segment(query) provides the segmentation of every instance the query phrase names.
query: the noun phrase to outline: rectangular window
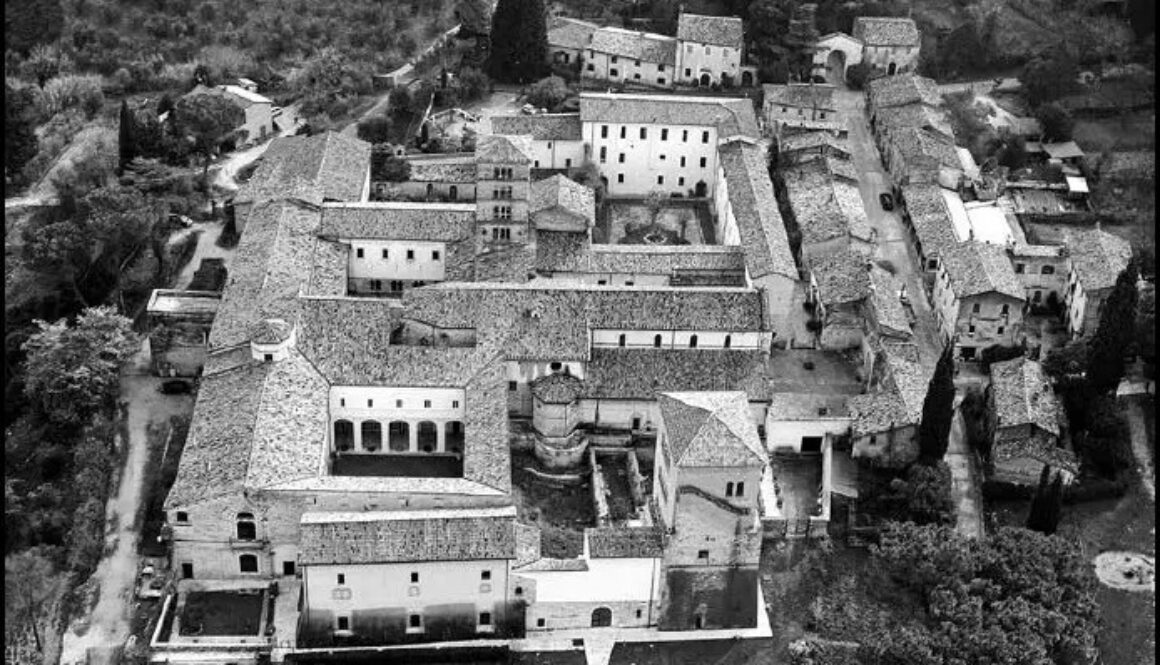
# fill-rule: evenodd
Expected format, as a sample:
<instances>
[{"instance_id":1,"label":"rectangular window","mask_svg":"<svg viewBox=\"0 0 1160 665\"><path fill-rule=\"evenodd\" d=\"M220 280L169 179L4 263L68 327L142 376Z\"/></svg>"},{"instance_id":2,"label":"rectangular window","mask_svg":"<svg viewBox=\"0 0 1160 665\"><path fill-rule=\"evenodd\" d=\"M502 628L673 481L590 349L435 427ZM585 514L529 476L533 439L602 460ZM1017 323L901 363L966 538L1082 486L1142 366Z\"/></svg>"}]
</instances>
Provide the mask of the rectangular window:
<instances>
[{"instance_id":1,"label":"rectangular window","mask_svg":"<svg viewBox=\"0 0 1160 665\"><path fill-rule=\"evenodd\" d=\"M1022 263L1016 263L1015 266L1015 272L1016 274L1020 274L1024 273L1025 265Z\"/></svg>"},{"instance_id":2,"label":"rectangular window","mask_svg":"<svg viewBox=\"0 0 1160 665\"><path fill-rule=\"evenodd\" d=\"M491 626L491 612L481 612L479 615L479 626Z\"/></svg>"},{"instance_id":3,"label":"rectangular window","mask_svg":"<svg viewBox=\"0 0 1160 665\"><path fill-rule=\"evenodd\" d=\"M665 161L666 159L666 155L662 154L659 156L660 161Z\"/></svg>"},{"instance_id":4,"label":"rectangular window","mask_svg":"<svg viewBox=\"0 0 1160 665\"><path fill-rule=\"evenodd\" d=\"M615 68L611 68L610 71L610 76L612 77L616 77L619 75L618 71L619 70Z\"/></svg>"},{"instance_id":5,"label":"rectangular window","mask_svg":"<svg viewBox=\"0 0 1160 665\"><path fill-rule=\"evenodd\" d=\"M403 408L403 400L396 400L396 408Z\"/></svg>"},{"instance_id":6,"label":"rectangular window","mask_svg":"<svg viewBox=\"0 0 1160 665\"><path fill-rule=\"evenodd\" d=\"M346 616L339 616L337 619L337 629L340 631L348 631L350 628L350 618Z\"/></svg>"},{"instance_id":7,"label":"rectangular window","mask_svg":"<svg viewBox=\"0 0 1160 665\"><path fill-rule=\"evenodd\" d=\"M587 65L587 71L591 72L595 70L594 65L595 64L589 63Z\"/></svg>"},{"instance_id":8,"label":"rectangular window","mask_svg":"<svg viewBox=\"0 0 1160 665\"><path fill-rule=\"evenodd\" d=\"M368 399L367 402L367 407L369 408L373 408L373 399Z\"/></svg>"},{"instance_id":9,"label":"rectangular window","mask_svg":"<svg viewBox=\"0 0 1160 665\"><path fill-rule=\"evenodd\" d=\"M518 389L518 385L516 381L509 381L509 391L515 391Z\"/></svg>"},{"instance_id":10,"label":"rectangular window","mask_svg":"<svg viewBox=\"0 0 1160 665\"><path fill-rule=\"evenodd\" d=\"M977 328L973 325L969 325L968 329L968 333L970 334L974 334Z\"/></svg>"},{"instance_id":11,"label":"rectangular window","mask_svg":"<svg viewBox=\"0 0 1160 665\"><path fill-rule=\"evenodd\" d=\"M618 158L618 163L624 163L626 157L625 153L619 153Z\"/></svg>"},{"instance_id":12,"label":"rectangular window","mask_svg":"<svg viewBox=\"0 0 1160 665\"><path fill-rule=\"evenodd\" d=\"M708 560L709 556L709 550L698 550L698 559L703 560Z\"/></svg>"},{"instance_id":13,"label":"rectangular window","mask_svg":"<svg viewBox=\"0 0 1160 665\"><path fill-rule=\"evenodd\" d=\"M188 524L189 520L187 512L178 511L175 518L177 523L182 524Z\"/></svg>"},{"instance_id":14,"label":"rectangular window","mask_svg":"<svg viewBox=\"0 0 1160 665\"><path fill-rule=\"evenodd\" d=\"M431 408L432 403L431 400L424 400L424 408Z\"/></svg>"},{"instance_id":15,"label":"rectangular window","mask_svg":"<svg viewBox=\"0 0 1160 665\"><path fill-rule=\"evenodd\" d=\"M338 575L337 573L337 584L340 585L344 585L345 583L345 576L343 573L339 573Z\"/></svg>"},{"instance_id":16,"label":"rectangular window","mask_svg":"<svg viewBox=\"0 0 1160 665\"><path fill-rule=\"evenodd\" d=\"M624 183L624 174L619 174L618 173L617 178L618 183Z\"/></svg>"},{"instance_id":17,"label":"rectangular window","mask_svg":"<svg viewBox=\"0 0 1160 665\"><path fill-rule=\"evenodd\" d=\"M686 166L686 157L681 155L680 160L680 164L681 168Z\"/></svg>"},{"instance_id":18,"label":"rectangular window","mask_svg":"<svg viewBox=\"0 0 1160 665\"><path fill-rule=\"evenodd\" d=\"M422 629L422 619L421 615L417 614L411 614L409 617L409 625L408 623L410 629Z\"/></svg>"},{"instance_id":19,"label":"rectangular window","mask_svg":"<svg viewBox=\"0 0 1160 665\"><path fill-rule=\"evenodd\" d=\"M453 400L452 403L452 408L459 408L459 401L457 400Z\"/></svg>"},{"instance_id":20,"label":"rectangular window","mask_svg":"<svg viewBox=\"0 0 1160 665\"><path fill-rule=\"evenodd\" d=\"M667 141L668 135L668 129L666 128L662 128L661 130L661 134L660 139L663 141Z\"/></svg>"},{"instance_id":21,"label":"rectangular window","mask_svg":"<svg viewBox=\"0 0 1160 665\"><path fill-rule=\"evenodd\" d=\"M611 56L610 61L613 64L617 64L618 60L618 57L616 56Z\"/></svg>"},{"instance_id":22,"label":"rectangular window","mask_svg":"<svg viewBox=\"0 0 1160 665\"><path fill-rule=\"evenodd\" d=\"M546 619L542 618L538 618L536 623L537 627L545 627L546 623Z\"/></svg>"},{"instance_id":23,"label":"rectangular window","mask_svg":"<svg viewBox=\"0 0 1160 665\"><path fill-rule=\"evenodd\" d=\"M658 77L656 82L660 85L665 85L666 81L665 77Z\"/></svg>"},{"instance_id":24,"label":"rectangular window","mask_svg":"<svg viewBox=\"0 0 1160 665\"><path fill-rule=\"evenodd\" d=\"M979 314L981 309L981 304L979 303L974 303L972 307L972 313Z\"/></svg>"},{"instance_id":25,"label":"rectangular window","mask_svg":"<svg viewBox=\"0 0 1160 665\"><path fill-rule=\"evenodd\" d=\"M419 573L417 572L411 572L410 575L410 582L413 584L419 583Z\"/></svg>"},{"instance_id":26,"label":"rectangular window","mask_svg":"<svg viewBox=\"0 0 1160 665\"><path fill-rule=\"evenodd\" d=\"M370 281L372 291L382 291L382 281L375 279Z\"/></svg>"},{"instance_id":27,"label":"rectangular window","mask_svg":"<svg viewBox=\"0 0 1160 665\"><path fill-rule=\"evenodd\" d=\"M362 248L357 248L356 251L356 257L362 259L360 258L364 258L364 249Z\"/></svg>"},{"instance_id":28,"label":"rectangular window","mask_svg":"<svg viewBox=\"0 0 1160 665\"><path fill-rule=\"evenodd\" d=\"M665 70L665 65L663 64L658 64L657 67L657 71L660 72L664 72Z\"/></svg>"},{"instance_id":29,"label":"rectangular window","mask_svg":"<svg viewBox=\"0 0 1160 665\"><path fill-rule=\"evenodd\" d=\"M1005 329L1003 326L999 326L997 329L997 334L1001 335L1003 334Z\"/></svg>"},{"instance_id":30,"label":"rectangular window","mask_svg":"<svg viewBox=\"0 0 1160 665\"><path fill-rule=\"evenodd\" d=\"M414 260L414 251L413 249L409 249L407 250L406 251L406 259L409 260Z\"/></svg>"},{"instance_id":31,"label":"rectangular window","mask_svg":"<svg viewBox=\"0 0 1160 665\"><path fill-rule=\"evenodd\" d=\"M688 130L682 130L682 142L687 142L688 140Z\"/></svg>"},{"instance_id":32,"label":"rectangular window","mask_svg":"<svg viewBox=\"0 0 1160 665\"><path fill-rule=\"evenodd\" d=\"M601 146L599 153L599 157L600 163L605 163L607 156L607 147Z\"/></svg>"},{"instance_id":33,"label":"rectangular window","mask_svg":"<svg viewBox=\"0 0 1160 665\"><path fill-rule=\"evenodd\" d=\"M659 185L663 185L664 183L664 177L665 176L661 175L657 177L657 184Z\"/></svg>"},{"instance_id":34,"label":"rectangular window","mask_svg":"<svg viewBox=\"0 0 1160 665\"><path fill-rule=\"evenodd\" d=\"M640 127L640 139L643 139L642 140L647 138L647 128L642 127L641 129Z\"/></svg>"},{"instance_id":35,"label":"rectangular window","mask_svg":"<svg viewBox=\"0 0 1160 665\"><path fill-rule=\"evenodd\" d=\"M685 178L683 177L679 177L678 180L678 186L684 186L685 182Z\"/></svg>"},{"instance_id":36,"label":"rectangular window","mask_svg":"<svg viewBox=\"0 0 1160 665\"><path fill-rule=\"evenodd\" d=\"M627 127L622 125L620 129L620 136L621 140L626 138Z\"/></svg>"},{"instance_id":37,"label":"rectangular window","mask_svg":"<svg viewBox=\"0 0 1160 665\"><path fill-rule=\"evenodd\" d=\"M486 581L490 580L491 578L491 571L489 570L482 570L481 573L481 580Z\"/></svg>"},{"instance_id":38,"label":"rectangular window","mask_svg":"<svg viewBox=\"0 0 1160 665\"><path fill-rule=\"evenodd\" d=\"M572 164L572 159L568 157L565 161L565 167L567 168L571 168Z\"/></svg>"},{"instance_id":39,"label":"rectangular window","mask_svg":"<svg viewBox=\"0 0 1160 665\"><path fill-rule=\"evenodd\" d=\"M700 167L702 168L706 168L707 164L707 158L705 157L701 157L699 161Z\"/></svg>"},{"instance_id":40,"label":"rectangular window","mask_svg":"<svg viewBox=\"0 0 1160 665\"><path fill-rule=\"evenodd\" d=\"M438 250L433 250L432 253L432 260L437 261L441 260L440 259L440 251Z\"/></svg>"},{"instance_id":41,"label":"rectangular window","mask_svg":"<svg viewBox=\"0 0 1160 665\"><path fill-rule=\"evenodd\" d=\"M703 131L702 138L702 143L706 143L705 144L709 143L710 135L709 131Z\"/></svg>"},{"instance_id":42,"label":"rectangular window","mask_svg":"<svg viewBox=\"0 0 1160 665\"><path fill-rule=\"evenodd\" d=\"M387 259L389 258L389 254L387 249L383 249L381 253L382 255L382 259Z\"/></svg>"},{"instance_id":43,"label":"rectangular window","mask_svg":"<svg viewBox=\"0 0 1160 665\"><path fill-rule=\"evenodd\" d=\"M602 125L601 130L601 138L608 138L608 129L609 129L608 125Z\"/></svg>"}]
</instances>

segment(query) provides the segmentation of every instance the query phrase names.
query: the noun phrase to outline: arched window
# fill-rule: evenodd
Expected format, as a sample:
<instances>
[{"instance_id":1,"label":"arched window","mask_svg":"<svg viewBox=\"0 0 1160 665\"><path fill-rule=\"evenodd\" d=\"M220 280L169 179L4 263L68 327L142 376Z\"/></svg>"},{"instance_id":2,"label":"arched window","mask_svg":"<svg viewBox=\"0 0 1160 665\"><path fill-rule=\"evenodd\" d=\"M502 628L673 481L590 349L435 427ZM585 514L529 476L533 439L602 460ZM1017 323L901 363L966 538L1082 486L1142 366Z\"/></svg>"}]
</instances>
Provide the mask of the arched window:
<instances>
[{"instance_id":1,"label":"arched window","mask_svg":"<svg viewBox=\"0 0 1160 665\"><path fill-rule=\"evenodd\" d=\"M435 451L437 443L437 428L434 422L428 421L419 422L418 429L418 444L419 450L426 453L430 453Z\"/></svg>"},{"instance_id":2,"label":"arched window","mask_svg":"<svg viewBox=\"0 0 1160 665\"><path fill-rule=\"evenodd\" d=\"M237 539L242 540L251 541L256 539L256 527L253 514L248 512L241 512L237 514L236 529Z\"/></svg>"},{"instance_id":3,"label":"arched window","mask_svg":"<svg viewBox=\"0 0 1160 665\"><path fill-rule=\"evenodd\" d=\"M354 442L354 427L352 422L347 420L336 420L334 424L334 446L337 451L347 451L353 448Z\"/></svg>"},{"instance_id":4,"label":"arched window","mask_svg":"<svg viewBox=\"0 0 1160 665\"><path fill-rule=\"evenodd\" d=\"M382 446L382 428L380 422L373 420L368 420L361 422L362 446L365 450L373 452L381 450Z\"/></svg>"},{"instance_id":5,"label":"arched window","mask_svg":"<svg viewBox=\"0 0 1160 665\"><path fill-rule=\"evenodd\" d=\"M239 557L239 568L241 573L258 573L258 559L256 555L250 554L244 554Z\"/></svg>"},{"instance_id":6,"label":"arched window","mask_svg":"<svg viewBox=\"0 0 1160 665\"><path fill-rule=\"evenodd\" d=\"M431 198L433 196L434 190L433 184L429 183L426 186L426 194L427 198Z\"/></svg>"},{"instance_id":7,"label":"arched window","mask_svg":"<svg viewBox=\"0 0 1160 665\"><path fill-rule=\"evenodd\" d=\"M449 188L449 198L453 201L457 200L458 196L458 189L456 185L451 185Z\"/></svg>"},{"instance_id":8,"label":"arched window","mask_svg":"<svg viewBox=\"0 0 1160 665\"><path fill-rule=\"evenodd\" d=\"M689 348L696 348L698 341L698 336L695 334L690 337L689 344Z\"/></svg>"},{"instance_id":9,"label":"arched window","mask_svg":"<svg viewBox=\"0 0 1160 665\"><path fill-rule=\"evenodd\" d=\"M388 444L390 452L407 452L410 446L409 423L401 421L394 421L389 424L388 429Z\"/></svg>"},{"instance_id":10,"label":"arched window","mask_svg":"<svg viewBox=\"0 0 1160 665\"><path fill-rule=\"evenodd\" d=\"M723 343L724 348L730 348L731 346L731 335L727 334L724 339L724 345Z\"/></svg>"},{"instance_id":11,"label":"arched window","mask_svg":"<svg viewBox=\"0 0 1160 665\"><path fill-rule=\"evenodd\" d=\"M744 482L738 482L736 486L735 492L735 496L740 497L744 495Z\"/></svg>"},{"instance_id":12,"label":"arched window","mask_svg":"<svg viewBox=\"0 0 1160 665\"><path fill-rule=\"evenodd\" d=\"M591 617L591 627L607 627L611 626L612 620L612 614L611 609L604 607L600 607L593 610Z\"/></svg>"},{"instance_id":13,"label":"arched window","mask_svg":"<svg viewBox=\"0 0 1160 665\"><path fill-rule=\"evenodd\" d=\"M654 336L654 347L656 348L660 348L662 344L662 335L658 334Z\"/></svg>"},{"instance_id":14,"label":"arched window","mask_svg":"<svg viewBox=\"0 0 1160 665\"><path fill-rule=\"evenodd\" d=\"M626 345L626 335L624 334L620 334L618 340L618 346L621 347L625 347Z\"/></svg>"},{"instance_id":15,"label":"arched window","mask_svg":"<svg viewBox=\"0 0 1160 665\"><path fill-rule=\"evenodd\" d=\"M734 482L727 482L726 487L725 493L726 497L732 497L734 493Z\"/></svg>"},{"instance_id":16,"label":"arched window","mask_svg":"<svg viewBox=\"0 0 1160 665\"><path fill-rule=\"evenodd\" d=\"M445 445L447 452L459 454L463 452L464 436L464 430L463 423L459 421L448 421L445 426Z\"/></svg>"}]
</instances>

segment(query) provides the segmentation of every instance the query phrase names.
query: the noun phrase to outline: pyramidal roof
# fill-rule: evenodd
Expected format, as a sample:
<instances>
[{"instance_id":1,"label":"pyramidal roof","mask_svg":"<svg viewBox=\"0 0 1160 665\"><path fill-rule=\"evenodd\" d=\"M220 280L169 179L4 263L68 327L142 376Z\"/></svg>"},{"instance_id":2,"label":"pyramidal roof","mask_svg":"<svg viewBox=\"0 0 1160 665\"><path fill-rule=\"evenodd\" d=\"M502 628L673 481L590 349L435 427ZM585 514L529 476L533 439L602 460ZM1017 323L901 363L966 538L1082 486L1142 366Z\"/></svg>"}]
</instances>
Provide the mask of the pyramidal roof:
<instances>
[{"instance_id":1,"label":"pyramidal roof","mask_svg":"<svg viewBox=\"0 0 1160 665\"><path fill-rule=\"evenodd\" d=\"M476 161L484 163L527 163L532 161L532 154L531 137L522 135L482 135L477 139L476 154Z\"/></svg>"},{"instance_id":2,"label":"pyramidal roof","mask_svg":"<svg viewBox=\"0 0 1160 665\"><path fill-rule=\"evenodd\" d=\"M686 467L695 466L729 467L734 466L759 466L765 463L766 455L749 412L748 398L744 392L686 392L662 393L658 399L667 434L666 453L675 464Z\"/></svg>"}]
</instances>

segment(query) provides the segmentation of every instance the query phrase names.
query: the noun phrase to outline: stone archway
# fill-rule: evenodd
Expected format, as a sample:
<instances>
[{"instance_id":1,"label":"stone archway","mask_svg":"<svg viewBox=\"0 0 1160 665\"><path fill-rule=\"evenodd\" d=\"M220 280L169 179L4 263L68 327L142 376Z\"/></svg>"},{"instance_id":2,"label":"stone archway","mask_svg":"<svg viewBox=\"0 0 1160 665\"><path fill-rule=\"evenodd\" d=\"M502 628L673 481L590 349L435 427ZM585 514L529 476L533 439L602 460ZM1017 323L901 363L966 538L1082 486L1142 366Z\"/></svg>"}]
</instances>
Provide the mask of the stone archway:
<instances>
[{"instance_id":1,"label":"stone archway","mask_svg":"<svg viewBox=\"0 0 1160 665\"><path fill-rule=\"evenodd\" d=\"M896 72L897 66L896 68L896 63L892 62L888 64L887 74L890 75L894 75Z\"/></svg>"},{"instance_id":2,"label":"stone archway","mask_svg":"<svg viewBox=\"0 0 1160 665\"><path fill-rule=\"evenodd\" d=\"M710 86L712 82L711 77L709 73L701 73L699 80L699 85L705 87Z\"/></svg>"},{"instance_id":3,"label":"stone archway","mask_svg":"<svg viewBox=\"0 0 1160 665\"><path fill-rule=\"evenodd\" d=\"M845 52L839 49L833 49L827 57L826 63L827 81L832 83L845 82L847 64Z\"/></svg>"},{"instance_id":4,"label":"stone archway","mask_svg":"<svg viewBox=\"0 0 1160 665\"><path fill-rule=\"evenodd\" d=\"M742 71L741 80L741 85L744 87L753 87L753 77L752 72L748 71Z\"/></svg>"},{"instance_id":5,"label":"stone archway","mask_svg":"<svg viewBox=\"0 0 1160 665\"><path fill-rule=\"evenodd\" d=\"M610 608L604 607L600 607L593 610L591 617L591 627L610 627L612 622L612 612Z\"/></svg>"}]
</instances>

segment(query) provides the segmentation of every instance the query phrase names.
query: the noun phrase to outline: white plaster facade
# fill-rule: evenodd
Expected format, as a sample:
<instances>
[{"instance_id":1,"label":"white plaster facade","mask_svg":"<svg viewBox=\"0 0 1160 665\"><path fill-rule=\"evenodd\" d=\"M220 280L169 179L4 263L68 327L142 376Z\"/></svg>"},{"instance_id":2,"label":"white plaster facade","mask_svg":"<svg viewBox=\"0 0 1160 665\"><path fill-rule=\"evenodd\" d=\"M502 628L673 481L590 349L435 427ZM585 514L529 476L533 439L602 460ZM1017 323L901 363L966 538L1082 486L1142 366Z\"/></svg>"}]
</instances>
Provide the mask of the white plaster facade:
<instances>
[{"instance_id":1,"label":"white plaster facade","mask_svg":"<svg viewBox=\"0 0 1160 665\"><path fill-rule=\"evenodd\" d=\"M583 128L584 141L591 146L591 158L607 182L609 196L642 196L654 191L685 194L703 181L707 196L714 196L717 168L717 127L686 125L661 126L650 123L607 123L585 122Z\"/></svg>"},{"instance_id":2,"label":"white plaster facade","mask_svg":"<svg viewBox=\"0 0 1160 665\"><path fill-rule=\"evenodd\" d=\"M348 257L348 280L368 281L368 291L390 291L389 281L422 282L436 282L444 280L447 254L445 243L420 241L355 240L351 242ZM379 289L373 288L373 280L379 280Z\"/></svg>"},{"instance_id":3,"label":"white plaster facade","mask_svg":"<svg viewBox=\"0 0 1160 665\"><path fill-rule=\"evenodd\" d=\"M741 62L742 54L739 49L718 45L711 45L688 41L681 41L678 46L677 58L679 75L679 82L683 84L704 86L722 82L727 79L734 85L741 84Z\"/></svg>"}]
</instances>

